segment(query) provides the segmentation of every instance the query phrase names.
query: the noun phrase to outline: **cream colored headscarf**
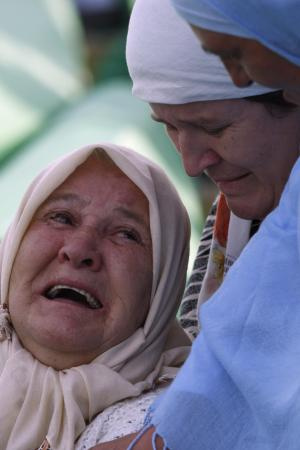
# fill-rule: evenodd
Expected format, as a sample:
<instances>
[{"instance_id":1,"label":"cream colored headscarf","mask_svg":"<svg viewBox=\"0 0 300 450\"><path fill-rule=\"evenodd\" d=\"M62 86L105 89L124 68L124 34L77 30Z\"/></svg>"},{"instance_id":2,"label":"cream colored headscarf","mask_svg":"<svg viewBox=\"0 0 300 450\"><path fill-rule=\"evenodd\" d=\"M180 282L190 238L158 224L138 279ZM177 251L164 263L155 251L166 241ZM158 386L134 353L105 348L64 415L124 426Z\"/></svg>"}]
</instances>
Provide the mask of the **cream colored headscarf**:
<instances>
[{"instance_id":1,"label":"cream colored headscarf","mask_svg":"<svg viewBox=\"0 0 300 450\"><path fill-rule=\"evenodd\" d=\"M70 450L74 448L74 442L95 415L113 403L127 397L139 395L142 391L150 388L160 379L172 379L188 353L189 344L185 334L178 326L175 316L184 287L188 255L189 223L186 211L173 187L161 169L140 155L130 150L108 144L86 147L67 155L51 165L35 179L25 194L14 220L1 245L1 304L6 302L11 271L20 243L35 212L44 200L94 151L105 151L114 162L142 191L149 200L150 222L153 250L153 278L151 304L144 326L138 329L128 339L96 358L92 363L61 371L43 365L23 348L14 332L11 340L6 339L0 343L0 448L10 450L34 450L47 438L53 450Z\"/></svg>"}]
</instances>

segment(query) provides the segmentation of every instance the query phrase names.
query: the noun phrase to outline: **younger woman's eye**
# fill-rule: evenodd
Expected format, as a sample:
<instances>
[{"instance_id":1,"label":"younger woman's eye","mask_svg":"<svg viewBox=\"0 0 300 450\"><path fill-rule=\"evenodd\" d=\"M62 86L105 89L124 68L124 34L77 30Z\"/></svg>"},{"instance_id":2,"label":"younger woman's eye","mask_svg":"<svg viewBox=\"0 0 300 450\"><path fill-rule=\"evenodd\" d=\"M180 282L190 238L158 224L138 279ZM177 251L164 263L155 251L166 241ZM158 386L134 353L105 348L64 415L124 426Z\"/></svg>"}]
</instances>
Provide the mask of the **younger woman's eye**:
<instances>
[{"instance_id":1,"label":"younger woman's eye","mask_svg":"<svg viewBox=\"0 0 300 450\"><path fill-rule=\"evenodd\" d=\"M213 136L217 136L222 134L229 126L230 125L226 125L224 126L213 128L206 128L205 131L208 134Z\"/></svg>"},{"instance_id":2,"label":"younger woman's eye","mask_svg":"<svg viewBox=\"0 0 300 450\"><path fill-rule=\"evenodd\" d=\"M165 125L167 132L176 132L177 130L177 128L172 125L168 123L165 124Z\"/></svg>"}]
</instances>

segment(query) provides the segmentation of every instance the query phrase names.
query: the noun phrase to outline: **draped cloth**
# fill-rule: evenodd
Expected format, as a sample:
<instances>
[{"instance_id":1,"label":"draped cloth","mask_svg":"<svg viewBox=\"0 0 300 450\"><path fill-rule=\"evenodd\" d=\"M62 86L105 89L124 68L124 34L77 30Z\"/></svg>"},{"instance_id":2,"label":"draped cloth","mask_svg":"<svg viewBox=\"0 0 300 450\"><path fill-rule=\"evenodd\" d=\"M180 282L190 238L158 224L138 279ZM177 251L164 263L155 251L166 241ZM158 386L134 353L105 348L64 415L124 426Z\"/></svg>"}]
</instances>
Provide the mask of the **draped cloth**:
<instances>
[{"instance_id":1,"label":"draped cloth","mask_svg":"<svg viewBox=\"0 0 300 450\"><path fill-rule=\"evenodd\" d=\"M206 273L203 282L202 288L199 294L198 303L198 308L215 293L222 283L225 275L230 267L238 257L249 239L251 221L239 218L232 213L228 208L224 194L221 193L218 203L215 223L212 243Z\"/></svg>"},{"instance_id":2,"label":"draped cloth","mask_svg":"<svg viewBox=\"0 0 300 450\"><path fill-rule=\"evenodd\" d=\"M173 450L191 449L242 450L299 450L300 394L300 371L299 367L300 351L300 238L299 233L300 181L300 162L298 158L283 193L278 207L265 218L260 227L229 271L220 289L202 306L200 314L202 331L194 342L191 353L172 385L164 396L153 408L150 422L155 425L158 433L163 436L169 448Z\"/></svg>"},{"instance_id":3,"label":"draped cloth","mask_svg":"<svg viewBox=\"0 0 300 450\"><path fill-rule=\"evenodd\" d=\"M295 0L248 0L244 2L237 0L172 0L173 3L179 14L190 23L201 28L207 29L218 32L256 40L296 65L300 65L300 33L299 29L300 17L299 1Z\"/></svg>"},{"instance_id":4,"label":"draped cloth","mask_svg":"<svg viewBox=\"0 0 300 450\"><path fill-rule=\"evenodd\" d=\"M150 308L144 324L127 339L99 356L89 364L58 371L41 363L21 345L14 331L11 340L4 339L0 344L0 448L10 450L37 449L46 437L52 450L72 450L76 439L95 415L114 403L125 398L137 396L143 391L152 388L155 383L162 379L172 379L189 351L187 335L180 329L175 317L184 287L188 255L189 223L186 211L176 191L160 168L142 156L128 149L107 144L85 147L65 156L52 164L36 177L25 194L14 219L0 247L1 281L1 304L6 303L12 268L19 246L36 210L59 185L82 163L95 151L100 152L105 151L118 167L138 186L148 199L153 253L153 276Z\"/></svg>"},{"instance_id":5,"label":"draped cloth","mask_svg":"<svg viewBox=\"0 0 300 450\"><path fill-rule=\"evenodd\" d=\"M218 57L205 53L202 49L198 40L190 28L181 17L177 15L170 0L136 0L133 7L128 30L126 53L127 63L130 75L133 82L133 94L139 98L150 103L181 104L192 102L241 98L263 94L274 90L254 83L249 87L242 89L235 87Z\"/></svg>"},{"instance_id":6,"label":"draped cloth","mask_svg":"<svg viewBox=\"0 0 300 450\"><path fill-rule=\"evenodd\" d=\"M238 217L232 212L228 208L224 194L220 193L214 203L206 221L202 234L196 258L194 263L192 272L189 278L180 308L179 318L181 325L188 334L192 340L196 337L201 329L201 326L198 318L201 305L211 297L214 292L220 287L229 269L239 256L241 252L253 234L256 232L260 222L243 219Z\"/></svg>"}]
</instances>

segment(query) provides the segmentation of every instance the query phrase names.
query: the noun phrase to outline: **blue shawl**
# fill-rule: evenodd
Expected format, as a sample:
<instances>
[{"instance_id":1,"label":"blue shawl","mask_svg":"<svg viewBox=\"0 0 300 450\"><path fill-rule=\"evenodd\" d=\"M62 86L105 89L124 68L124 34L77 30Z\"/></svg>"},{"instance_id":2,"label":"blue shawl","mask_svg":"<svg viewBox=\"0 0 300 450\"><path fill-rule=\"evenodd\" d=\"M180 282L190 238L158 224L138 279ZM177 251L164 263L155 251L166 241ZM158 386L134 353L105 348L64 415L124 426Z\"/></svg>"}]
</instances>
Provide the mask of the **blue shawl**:
<instances>
[{"instance_id":1,"label":"blue shawl","mask_svg":"<svg viewBox=\"0 0 300 450\"><path fill-rule=\"evenodd\" d=\"M151 422L171 450L299 450L300 446L300 229L300 159L297 160L282 196L279 206L264 220L260 228L230 270L222 286L201 309L202 332L194 342L191 354L168 391L153 407Z\"/></svg>"},{"instance_id":2,"label":"blue shawl","mask_svg":"<svg viewBox=\"0 0 300 450\"><path fill-rule=\"evenodd\" d=\"M224 33L257 40L262 44L269 48L296 65L300 65L300 7L299 0L196 0L172 0L175 7L178 11L188 22L202 28Z\"/></svg>"}]
</instances>

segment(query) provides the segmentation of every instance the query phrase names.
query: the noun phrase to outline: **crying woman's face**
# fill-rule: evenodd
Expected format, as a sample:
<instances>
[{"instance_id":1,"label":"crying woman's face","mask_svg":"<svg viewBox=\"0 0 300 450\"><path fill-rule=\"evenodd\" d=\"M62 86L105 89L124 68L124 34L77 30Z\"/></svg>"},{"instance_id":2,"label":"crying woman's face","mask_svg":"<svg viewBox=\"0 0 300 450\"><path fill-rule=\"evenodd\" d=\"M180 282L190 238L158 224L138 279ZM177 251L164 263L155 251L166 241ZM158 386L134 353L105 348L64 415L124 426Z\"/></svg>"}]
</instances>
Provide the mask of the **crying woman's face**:
<instances>
[{"instance_id":1,"label":"crying woman's face","mask_svg":"<svg viewBox=\"0 0 300 450\"><path fill-rule=\"evenodd\" d=\"M91 362L96 357L130 336L143 324L149 308L152 282L152 246L150 229L148 200L139 188L106 156L99 158L92 156L75 170L50 196L39 208L24 236L14 262L10 283L8 300L12 323L23 346L44 364L59 369L63 369Z\"/></svg>"}]
</instances>

